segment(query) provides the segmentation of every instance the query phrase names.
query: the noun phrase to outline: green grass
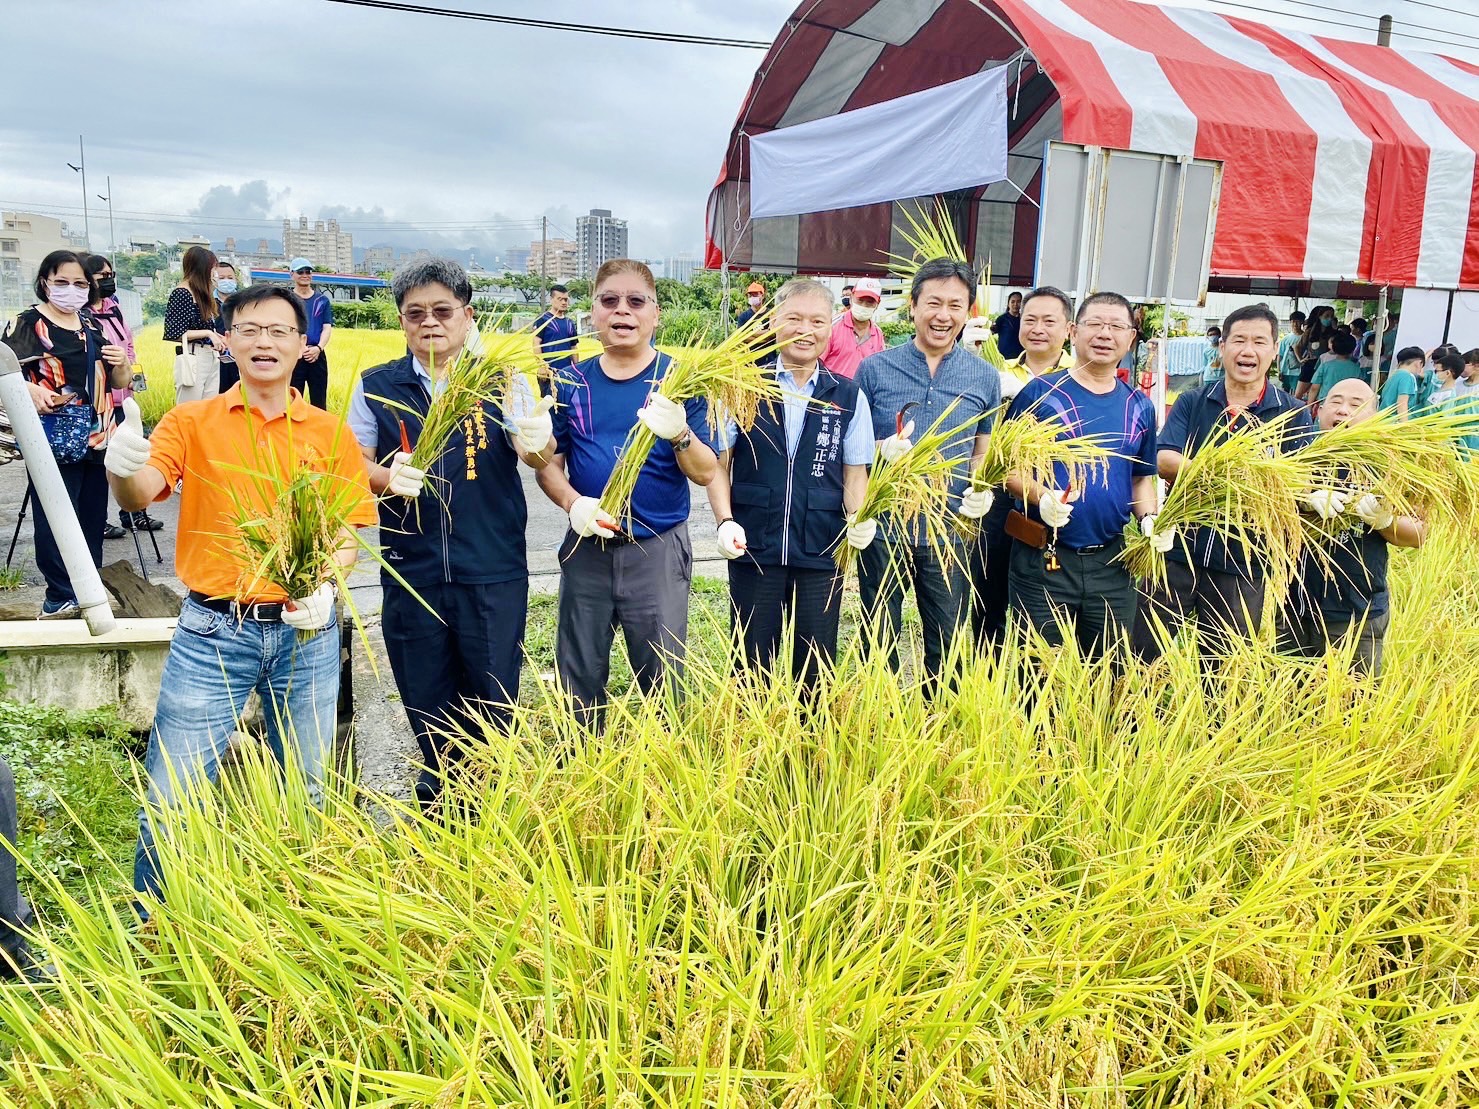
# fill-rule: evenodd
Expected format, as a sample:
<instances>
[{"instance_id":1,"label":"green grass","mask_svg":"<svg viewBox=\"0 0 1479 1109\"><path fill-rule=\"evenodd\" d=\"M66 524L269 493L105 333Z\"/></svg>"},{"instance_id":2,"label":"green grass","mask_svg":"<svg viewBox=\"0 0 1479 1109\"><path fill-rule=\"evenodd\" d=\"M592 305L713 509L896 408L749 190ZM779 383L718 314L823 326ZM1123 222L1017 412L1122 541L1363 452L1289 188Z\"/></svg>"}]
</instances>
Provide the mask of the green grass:
<instances>
[{"instance_id":1,"label":"green grass","mask_svg":"<svg viewBox=\"0 0 1479 1109\"><path fill-rule=\"evenodd\" d=\"M105 710L71 715L59 709L0 701L0 753L10 764L16 781L21 855L34 868L57 877L72 894L84 898L87 878L95 877L111 864L121 864L130 856L135 835L134 762L127 751L133 737L115 715ZM37 912L45 916L53 906L43 887L21 875L22 887L32 892Z\"/></svg>"},{"instance_id":2,"label":"green grass","mask_svg":"<svg viewBox=\"0 0 1479 1109\"><path fill-rule=\"evenodd\" d=\"M0 591L13 591L22 587L26 581L25 570L15 567L0 568Z\"/></svg>"}]
</instances>

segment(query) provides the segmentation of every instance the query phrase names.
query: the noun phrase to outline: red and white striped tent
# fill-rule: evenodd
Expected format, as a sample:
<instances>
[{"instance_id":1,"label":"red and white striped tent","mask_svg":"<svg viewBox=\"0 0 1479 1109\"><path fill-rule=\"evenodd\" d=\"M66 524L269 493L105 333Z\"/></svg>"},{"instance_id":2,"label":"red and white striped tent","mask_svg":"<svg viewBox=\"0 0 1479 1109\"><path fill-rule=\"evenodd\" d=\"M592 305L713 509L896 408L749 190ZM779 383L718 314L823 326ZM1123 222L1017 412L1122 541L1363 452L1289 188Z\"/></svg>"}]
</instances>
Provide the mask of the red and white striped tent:
<instances>
[{"instance_id":1,"label":"red and white striped tent","mask_svg":"<svg viewBox=\"0 0 1479 1109\"><path fill-rule=\"evenodd\" d=\"M1009 180L951 197L977 261L991 260L995 281L1020 285L1032 279L1039 197L1044 141L1050 140L1221 160L1225 169L1211 264L1214 288L1272 294L1309 292L1310 282L1479 289L1479 67L1447 57L1317 37L1202 11L1121 0L804 0L789 19L758 69L731 135L723 168L709 199L706 265L817 273L874 273L887 250L900 251L897 203L754 221L748 220L748 136L892 99L997 66L1010 66Z\"/></svg>"}]
</instances>

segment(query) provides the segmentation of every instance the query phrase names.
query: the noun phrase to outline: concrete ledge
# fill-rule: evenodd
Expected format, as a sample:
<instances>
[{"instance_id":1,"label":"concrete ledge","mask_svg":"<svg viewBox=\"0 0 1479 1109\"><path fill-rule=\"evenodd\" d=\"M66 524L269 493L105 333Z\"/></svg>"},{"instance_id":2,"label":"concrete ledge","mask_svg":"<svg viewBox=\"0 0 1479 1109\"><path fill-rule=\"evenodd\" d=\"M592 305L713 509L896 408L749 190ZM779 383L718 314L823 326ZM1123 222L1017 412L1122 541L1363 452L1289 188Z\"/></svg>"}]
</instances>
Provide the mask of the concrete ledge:
<instances>
[{"instance_id":1,"label":"concrete ledge","mask_svg":"<svg viewBox=\"0 0 1479 1109\"><path fill-rule=\"evenodd\" d=\"M120 619L114 631L99 637L90 635L83 620L0 622L0 647L7 698L25 703L38 703L78 711L104 707L114 708L125 723L141 733L151 727L175 619L152 618L148 619Z\"/></svg>"}]
</instances>

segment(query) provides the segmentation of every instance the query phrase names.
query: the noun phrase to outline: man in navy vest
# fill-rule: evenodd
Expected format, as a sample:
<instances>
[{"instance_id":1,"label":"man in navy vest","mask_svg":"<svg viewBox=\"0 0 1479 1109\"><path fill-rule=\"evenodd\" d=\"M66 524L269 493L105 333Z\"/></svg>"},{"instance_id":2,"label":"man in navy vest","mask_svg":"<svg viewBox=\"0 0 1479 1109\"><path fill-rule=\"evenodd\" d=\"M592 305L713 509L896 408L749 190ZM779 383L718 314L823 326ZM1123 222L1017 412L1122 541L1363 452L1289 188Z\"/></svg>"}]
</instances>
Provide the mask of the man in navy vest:
<instances>
[{"instance_id":1,"label":"man in navy vest","mask_svg":"<svg viewBox=\"0 0 1479 1109\"><path fill-rule=\"evenodd\" d=\"M411 466L402 439L414 445L433 395L443 386L447 369L474 332L470 279L457 263L433 258L401 270L391 285L409 347L405 357L368 370L354 387L347 420L363 450L372 490L380 494L380 533L386 559L411 590L382 571L382 628L392 671L420 749L422 764L415 795L425 809L436 804L446 775L462 752L447 730L462 727L475 736L481 725L468 719L477 713L504 727L517 697L527 608L526 505L516 462L550 443L550 417L532 409L530 396L505 401L504 411L489 401L470 411L428 473Z\"/></svg>"},{"instance_id":2,"label":"man in navy vest","mask_svg":"<svg viewBox=\"0 0 1479 1109\"><path fill-rule=\"evenodd\" d=\"M719 520L719 548L729 564L733 617L749 667L768 670L779 651L784 622L794 622L792 673L806 688L814 685L820 666L835 660L843 584L834 559L836 545L847 540L860 549L872 541L877 524L869 521L848 533L848 518L861 502L874 449L869 405L852 380L834 374L818 361L830 335L834 302L830 289L811 279L794 279L777 290L772 325L780 348L774 376L785 394L784 402L763 407L752 430L743 433L731 422L726 431L719 465L730 474L732 505L724 506L722 482L709 486Z\"/></svg>"}]
</instances>

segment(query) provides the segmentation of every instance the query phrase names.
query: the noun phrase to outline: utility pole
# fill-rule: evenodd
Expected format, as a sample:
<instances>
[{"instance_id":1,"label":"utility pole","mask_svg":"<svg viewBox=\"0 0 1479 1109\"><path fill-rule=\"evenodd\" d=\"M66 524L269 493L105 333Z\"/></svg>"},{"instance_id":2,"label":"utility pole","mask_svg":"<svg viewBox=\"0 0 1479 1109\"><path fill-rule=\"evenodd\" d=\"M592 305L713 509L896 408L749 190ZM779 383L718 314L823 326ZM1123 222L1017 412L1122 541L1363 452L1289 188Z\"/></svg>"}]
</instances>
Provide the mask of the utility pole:
<instances>
[{"instance_id":1,"label":"utility pole","mask_svg":"<svg viewBox=\"0 0 1479 1109\"><path fill-rule=\"evenodd\" d=\"M1379 19L1377 40L1377 44L1384 47L1390 47L1393 24L1393 17L1390 15L1381 15Z\"/></svg>"},{"instance_id":2,"label":"utility pole","mask_svg":"<svg viewBox=\"0 0 1479 1109\"><path fill-rule=\"evenodd\" d=\"M85 165L85 150L83 142L83 136L79 134L79 165L67 164L74 172L78 172L81 176L84 223L84 237L88 250L91 250L90 232L88 212L88 194L86 182Z\"/></svg>"},{"instance_id":3,"label":"utility pole","mask_svg":"<svg viewBox=\"0 0 1479 1109\"><path fill-rule=\"evenodd\" d=\"M546 215L541 217L541 248L540 271L541 282L540 289L540 307L543 312L547 306L547 270L548 254L547 250L548 236L548 220Z\"/></svg>"},{"instance_id":4,"label":"utility pole","mask_svg":"<svg viewBox=\"0 0 1479 1109\"><path fill-rule=\"evenodd\" d=\"M111 176L109 175L104 178L107 195L99 195L98 198L106 202L108 206L109 222L109 257L116 273L116 235L114 227L113 211L111 199L112 192L111 185Z\"/></svg>"}]
</instances>

